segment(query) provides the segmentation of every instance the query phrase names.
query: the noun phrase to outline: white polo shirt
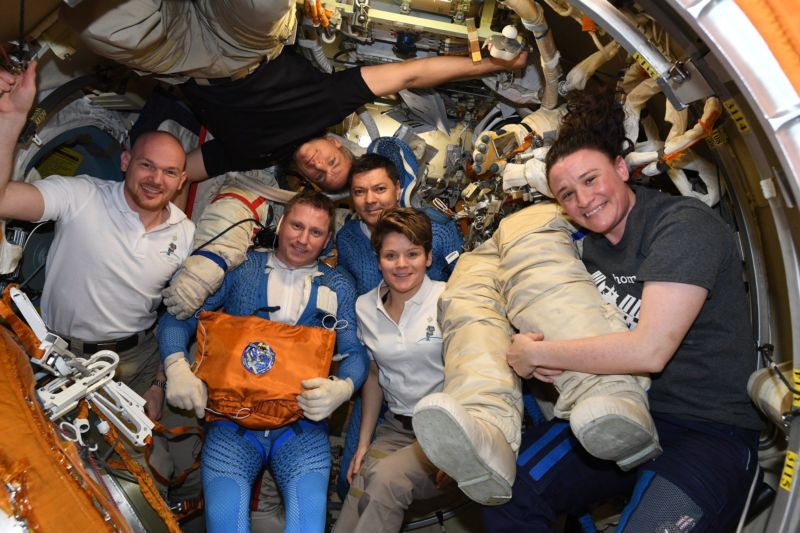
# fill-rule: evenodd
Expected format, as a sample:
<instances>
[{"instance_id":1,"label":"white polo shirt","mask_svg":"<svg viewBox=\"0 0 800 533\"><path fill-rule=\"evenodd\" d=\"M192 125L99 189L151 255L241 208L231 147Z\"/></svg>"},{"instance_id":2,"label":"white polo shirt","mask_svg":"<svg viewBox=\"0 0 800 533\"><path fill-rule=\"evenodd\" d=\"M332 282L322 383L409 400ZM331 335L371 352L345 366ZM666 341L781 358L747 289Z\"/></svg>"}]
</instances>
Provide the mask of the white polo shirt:
<instances>
[{"instance_id":1,"label":"white polo shirt","mask_svg":"<svg viewBox=\"0 0 800 533\"><path fill-rule=\"evenodd\" d=\"M42 220L56 220L55 235L47 257L46 276L42 299L42 315L47 326L58 333L91 342L119 339L150 327L157 317L156 311L161 302L161 291L191 251L194 226L178 208L170 203L168 221L146 232L138 214L130 208L124 196L123 182L107 181L83 175L75 177L53 176L34 183L43 196L45 208Z\"/></svg>"},{"instance_id":2,"label":"white polo shirt","mask_svg":"<svg viewBox=\"0 0 800 533\"><path fill-rule=\"evenodd\" d=\"M356 306L360 337L367 348L371 359L375 361L379 369L378 378L389 408L395 414L411 416L417 402L426 395L443 390L444 368L442 349L442 336L437 317L437 302L446 285L443 281L431 281L426 275L423 283L417 293L406 303L398 325L388 316L381 299L381 290L385 291L385 282L357 299Z\"/></svg>"}]
</instances>

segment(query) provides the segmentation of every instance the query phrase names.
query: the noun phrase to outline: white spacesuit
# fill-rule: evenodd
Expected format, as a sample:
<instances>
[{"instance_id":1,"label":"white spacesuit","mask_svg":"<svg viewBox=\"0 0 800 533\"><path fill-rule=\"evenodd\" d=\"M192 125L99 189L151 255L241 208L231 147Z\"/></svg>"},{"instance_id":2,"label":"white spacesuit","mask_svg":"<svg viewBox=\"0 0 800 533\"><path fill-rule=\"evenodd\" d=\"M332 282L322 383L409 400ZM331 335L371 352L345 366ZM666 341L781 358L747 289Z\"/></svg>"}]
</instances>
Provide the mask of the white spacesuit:
<instances>
[{"instance_id":1,"label":"white spacesuit","mask_svg":"<svg viewBox=\"0 0 800 533\"><path fill-rule=\"evenodd\" d=\"M455 479L468 497L485 504L501 504L510 497L515 474L515 455L520 443L522 410L521 382L505 360L514 328L521 332L542 332L547 339L581 338L628 330L619 312L602 298L580 259L579 242L574 241L576 231L555 204L540 203L505 218L492 238L473 251L462 256L440 300L445 358L445 391L425 397L416 406L413 422L417 438L431 461ZM557 376L555 386L560 393L554 415L569 419L574 433L585 449L598 458L616 461L621 468L630 469L662 452L649 411L646 393L649 377L622 375L594 375L569 371Z\"/></svg>"}]
</instances>

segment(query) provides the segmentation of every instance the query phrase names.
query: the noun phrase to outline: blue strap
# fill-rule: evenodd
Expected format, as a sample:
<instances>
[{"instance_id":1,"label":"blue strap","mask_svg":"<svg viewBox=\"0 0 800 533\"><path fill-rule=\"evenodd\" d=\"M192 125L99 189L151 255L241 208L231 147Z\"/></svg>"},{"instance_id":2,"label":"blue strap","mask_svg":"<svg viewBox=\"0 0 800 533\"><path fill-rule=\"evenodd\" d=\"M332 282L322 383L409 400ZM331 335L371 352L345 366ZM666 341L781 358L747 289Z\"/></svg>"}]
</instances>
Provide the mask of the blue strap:
<instances>
[{"instance_id":1,"label":"blue strap","mask_svg":"<svg viewBox=\"0 0 800 533\"><path fill-rule=\"evenodd\" d=\"M538 481L561 459L572 449L572 442L568 439L566 439L553 449L540 461L532 468L528 471L530 475L534 480Z\"/></svg>"},{"instance_id":2,"label":"blue strap","mask_svg":"<svg viewBox=\"0 0 800 533\"><path fill-rule=\"evenodd\" d=\"M268 280L271 269L272 268L266 267L264 276L259 276L258 287L258 294L264 295L264 307L254 311L255 316L267 319L270 319L270 309L268 300L269 300L267 288L268 284ZM266 266L266 258L264 263Z\"/></svg>"},{"instance_id":3,"label":"blue strap","mask_svg":"<svg viewBox=\"0 0 800 533\"><path fill-rule=\"evenodd\" d=\"M535 426L540 426L545 424L547 420L541 411L532 393L527 389L523 394L523 402L525 410Z\"/></svg>"},{"instance_id":4,"label":"blue strap","mask_svg":"<svg viewBox=\"0 0 800 533\"><path fill-rule=\"evenodd\" d=\"M580 525L583 533L599 533L595 525L591 514L586 514L577 519Z\"/></svg>"},{"instance_id":5,"label":"blue strap","mask_svg":"<svg viewBox=\"0 0 800 533\"><path fill-rule=\"evenodd\" d=\"M312 280L309 298L305 308L302 313L297 322L298 325L311 325L318 311L317 306L317 302L318 290L321 283L321 276L315 276Z\"/></svg>"},{"instance_id":6,"label":"blue strap","mask_svg":"<svg viewBox=\"0 0 800 533\"><path fill-rule=\"evenodd\" d=\"M571 234L572 241L574 242L582 239L585 237L585 233L581 230L577 230Z\"/></svg>"},{"instance_id":7,"label":"blue strap","mask_svg":"<svg viewBox=\"0 0 800 533\"><path fill-rule=\"evenodd\" d=\"M566 422L560 422L553 425L543 436L538 439L528 448L523 451L518 457L517 464L521 466L525 464L533 458L538 453L567 429L570 425Z\"/></svg>"},{"instance_id":8,"label":"blue strap","mask_svg":"<svg viewBox=\"0 0 800 533\"><path fill-rule=\"evenodd\" d=\"M624 530L632 515L641 501L645 492L652 482L656 475L654 471L645 470L640 475L634 488L634 491L629 502L624 509L617 527L615 531L624 531Z\"/></svg>"},{"instance_id":9,"label":"blue strap","mask_svg":"<svg viewBox=\"0 0 800 533\"><path fill-rule=\"evenodd\" d=\"M245 428L234 422L226 420L217 420L210 422L210 425L214 425L231 428L239 435L245 438L255 446L262 458L265 464L269 457L262 444L255 435L254 433L260 434L262 432Z\"/></svg>"},{"instance_id":10,"label":"blue strap","mask_svg":"<svg viewBox=\"0 0 800 533\"><path fill-rule=\"evenodd\" d=\"M224 259L220 256L214 253L207 250L197 250L190 255L197 256L201 256L206 258L210 260L216 264L222 269L224 273L227 272L227 264Z\"/></svg>"},{"instance_id":11,"label":"blue strap","mask_svg":"<svg viewBox=\"0 0 800 533\"><path fill-rule=\"evenodd\" d=\"M327 434L327 421L314 422L306 419L299 419L291 424L273 440L267 460L271 462L273 458L280 448L292 437L312 429L321 429Z\"/></svg>"}]
</instances>

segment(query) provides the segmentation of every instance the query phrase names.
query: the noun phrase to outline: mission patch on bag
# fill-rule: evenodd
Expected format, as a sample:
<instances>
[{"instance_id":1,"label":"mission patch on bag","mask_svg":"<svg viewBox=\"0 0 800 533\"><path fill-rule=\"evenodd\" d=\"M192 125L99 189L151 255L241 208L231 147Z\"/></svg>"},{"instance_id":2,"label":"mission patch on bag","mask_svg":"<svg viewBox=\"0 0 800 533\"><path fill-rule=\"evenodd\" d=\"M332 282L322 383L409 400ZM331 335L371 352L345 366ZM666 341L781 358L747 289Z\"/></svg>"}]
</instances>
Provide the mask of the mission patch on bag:
<instances>
[{"instance_id":1,"label":"mission patch on bag","mask_svg":"<svg viewBox=\"0 0 800 533\"><path fill-rule=\"evenodd\" d=\"M252 342L245 347L242 356L242 363L245 369L256 375L260 375L269 371L274 366L276 354L270 345L264 342Z\"/></svg>"}]
</instances>

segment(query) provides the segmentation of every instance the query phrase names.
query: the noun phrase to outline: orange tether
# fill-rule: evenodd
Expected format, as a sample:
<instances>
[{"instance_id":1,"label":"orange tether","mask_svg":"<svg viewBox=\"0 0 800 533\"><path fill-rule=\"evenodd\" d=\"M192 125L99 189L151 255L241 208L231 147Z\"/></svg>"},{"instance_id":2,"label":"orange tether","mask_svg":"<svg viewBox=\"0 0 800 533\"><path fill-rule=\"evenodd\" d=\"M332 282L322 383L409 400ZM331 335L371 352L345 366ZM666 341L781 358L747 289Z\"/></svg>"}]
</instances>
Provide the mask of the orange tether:
<instances>
[{"instance_id":1,"label":"orange tether","mask_svg":"<svg viewBox=\"0 0 800 533\"><path fill-rule=\"evenodd\" d=\"M170 533L181 533L181 530L171 511L161 496L150 474L146 472L142 466L133 459L127 451L123 443L120 439L115 428L108 420L102 412L95 410L96 415L106 421L109 426L109 431L103 435L105 440L114 450L119 456L124 466L137 480L141 493L163 521Z\"/></svg>"}]
</instances>

